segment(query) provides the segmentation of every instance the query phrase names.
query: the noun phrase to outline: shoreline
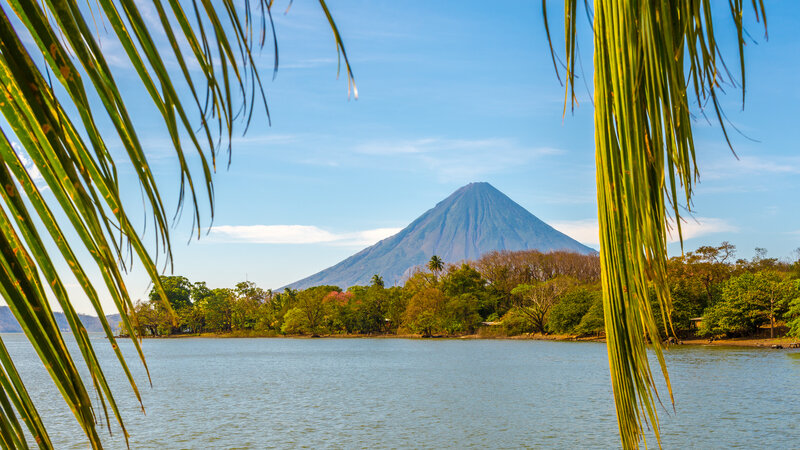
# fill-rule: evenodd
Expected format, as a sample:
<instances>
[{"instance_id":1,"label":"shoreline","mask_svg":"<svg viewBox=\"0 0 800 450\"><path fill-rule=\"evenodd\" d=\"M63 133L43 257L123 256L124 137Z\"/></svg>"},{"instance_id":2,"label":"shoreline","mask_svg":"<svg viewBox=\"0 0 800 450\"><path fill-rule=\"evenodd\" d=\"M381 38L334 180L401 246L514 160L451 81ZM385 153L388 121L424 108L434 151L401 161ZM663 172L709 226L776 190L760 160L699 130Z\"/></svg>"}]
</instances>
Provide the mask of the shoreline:
<instances>
[{"instance_id":1,"label":"shoreline","mask_svg":"<svg viewBox=\"0 0 800 450\"><path fill-rule=\"evenodd\" d=\"M273 338L296 339L403 339L436 340L440 339L449 340L527 340L569 342L592 342L605 343L605 337L583 337L567 335L556 335L528 334L512 336L489 336L478 334L474 334L455 336L435 336L425 337L414 334L376 334L372 335L352 334L333 334L313 336L309 335L286 335L250 332L246 333L228 332L230 333L214 333L182 334L166 336L146 336L142 339L186 339L205 338L210 339ZM704 338L696 338L680 340L678 344L664 344L668 348L673 346L740 347L772 349L774 344L779 349L800 348L800 339L789 337L763 338L751 337L719 339L711 341ZM130 336L114 336L118 338L126 339Z\"/></svg>"}]
</instances>

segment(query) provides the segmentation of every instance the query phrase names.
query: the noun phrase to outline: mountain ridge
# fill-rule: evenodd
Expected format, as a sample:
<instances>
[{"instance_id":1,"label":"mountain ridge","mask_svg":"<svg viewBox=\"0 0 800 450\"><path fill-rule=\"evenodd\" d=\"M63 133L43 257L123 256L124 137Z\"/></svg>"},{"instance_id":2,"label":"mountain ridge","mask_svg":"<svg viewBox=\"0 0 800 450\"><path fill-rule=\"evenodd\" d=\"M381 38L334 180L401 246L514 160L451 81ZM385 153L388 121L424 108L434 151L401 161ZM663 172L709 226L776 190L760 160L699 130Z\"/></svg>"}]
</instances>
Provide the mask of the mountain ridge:
<instances>
[{"instance_id":1,"label":"mountain ridge","mask_svg":"<svg viewBox=\"0 0 800 450\"><path fill-rule=\"evenodd\" d=\"M283 287L296 289L319 285L334 285L344 288L359 284L367 284L374 274L380 274L387 285L393 285L403 280L413 268L425 263L435 254L448 263L479 258L483 254L495 250L539 250L544 252L562 250L586 254L597 253L595 250L580 243L550 226L486 182L474 182L460 188L420 216L399 232L374 244L330 267Z\"/></svg>"},{"instance_id":2,"label":"mountain ridge","mask_svg":"<svg viewBox=\"0 0 800 450\"><path fill-rule=\"evenodd\" d=\"M21 333L22 329L8 306L0 306L0 332L5 333ZM87 332L102 332L104 331L98 317L79 313L78 315ZM71 331L67 320L65 316L62 312L53 312L56 323L61 331ZM118 313L111 315L107 315L106 318L113 332L116 333L120 330L118 325L121 319Z\"/></svg>"}]
</instances>

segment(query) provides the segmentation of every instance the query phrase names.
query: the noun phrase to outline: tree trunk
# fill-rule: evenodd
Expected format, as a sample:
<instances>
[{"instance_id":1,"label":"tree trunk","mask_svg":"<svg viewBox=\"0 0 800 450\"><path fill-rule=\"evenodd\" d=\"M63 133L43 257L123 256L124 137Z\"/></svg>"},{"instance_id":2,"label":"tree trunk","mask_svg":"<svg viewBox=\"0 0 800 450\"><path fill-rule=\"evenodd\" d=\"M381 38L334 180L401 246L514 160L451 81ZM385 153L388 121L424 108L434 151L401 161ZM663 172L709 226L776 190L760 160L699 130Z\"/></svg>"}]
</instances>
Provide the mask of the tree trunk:
<instances>
[{"instance_id":1,"label":"tree trunk","mask_svg":"<svg viewBox=\"0 0 800 450\"><path fill-rule=\"evenodd\" d=\"M770 306L770 339L774 339L774 287L771 291Z\"/></svg>"},{"instance_id":2,"label":"tree trunk","mask_svg":"<svg viewBox=\"0 0 800 450\"><path fill-rule=\"evenodd\" d=\"M770 319L770 337L771 339L774 338L774 315L771 314Z\"/></svg>"}]
</instances>

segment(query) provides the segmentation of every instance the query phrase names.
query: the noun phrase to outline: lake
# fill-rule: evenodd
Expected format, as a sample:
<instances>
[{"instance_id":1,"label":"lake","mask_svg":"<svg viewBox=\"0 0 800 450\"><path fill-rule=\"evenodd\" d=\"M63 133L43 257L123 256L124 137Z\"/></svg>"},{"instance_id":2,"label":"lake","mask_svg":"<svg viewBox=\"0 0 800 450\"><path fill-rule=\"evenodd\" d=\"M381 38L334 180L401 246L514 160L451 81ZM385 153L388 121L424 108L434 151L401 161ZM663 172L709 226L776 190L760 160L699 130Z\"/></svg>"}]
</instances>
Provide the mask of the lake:
<instances>
[{"instance_id":1,"label":"lake","mask_svg":"<svg viewBox=\"0 0 800 450\"><path fill-rule=\"evenodd\" d=\"M143 395L147 415L142 414L102 335L94 338L130 433L131 448L505 448L535 447L560 448L613 448L619 446L605 347L603 343L506 340L325 339L152 339L142 342L154 384L151 389L129 342L121 341ZM660 412L664 448L800 447L800 351L749 348L676 346L666 353L676 401L676 412L671 411L666 390L661 391L666 406ZM57 448L86 448L86 440L23 335L8 334L1 336L27 379L27 385ZM126 448L117 427L113 436L101 429L108 448Z\"/></svg>"}]
</instances>

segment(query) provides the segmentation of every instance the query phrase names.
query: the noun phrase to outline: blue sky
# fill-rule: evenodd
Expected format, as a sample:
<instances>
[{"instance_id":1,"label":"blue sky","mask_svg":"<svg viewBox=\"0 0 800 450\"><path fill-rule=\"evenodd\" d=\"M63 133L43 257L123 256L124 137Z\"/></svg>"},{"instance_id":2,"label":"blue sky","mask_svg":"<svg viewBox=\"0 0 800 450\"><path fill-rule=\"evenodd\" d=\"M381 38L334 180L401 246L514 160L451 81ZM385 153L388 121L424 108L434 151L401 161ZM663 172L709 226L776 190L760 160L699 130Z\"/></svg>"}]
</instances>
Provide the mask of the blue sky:
<instances>
[{"instance_id":1,"label":"blue sky","mask_svg":"<svg viewBox=\"0 0 800 450\"><path fill-rule=\"evenodd\" d=\"M562 117L564 95L553 71L538 2L510 1L498 5L469 1L404 1L351 0L329 2L352 62L359 93L358 101L348 100L346 77L336 77L337 61L332 36L317 2L294 2L288 14L275 16L281 59L277 78L271 82L272 48L266 47L260 59L272 118L269 128L263 115L256 117L247 136L234 139L232 164L227 170L222 163L215 179L217 210L211 233L188 244L191 218L187 209L173 231L174 272L219 288L247 279L265 288L277 288L325 268L401 228L462 185L475 181L488 181L538 217L588 245L597 247L592 118L593 112L587 88L580 88L580 107ZM725 112L743 134L731 133L738 160L733 157L718 128L699 118L695 125L701 183L697 186L686 249L728 240L737 246L739 257L752 257L754 247L765 247L773 257L789 257L800 244L800 147L800 88L797 84L800 11L792 2L768 1L769 42L748 11L748 29L755 40L746 46L747 100L744 111L735 90L724 99ZM174 208L177 191L178 167L167 146L167 134L148 106L136 101L141 93L133 82L125 94L138 123L168 204ZM736 66L730 19L723 9L715 26L730 66ZM141 267L135 267L128 278L133 298L145 298L148 282ZM586 83L591 86L591 46L587 27L581 41ZM122 62L117 69L121 84L136 77ZM550 10L553 22L560 23L560 8ZM129 200L139 203L138 190L133 188ZM675 242L670 250L677 255L681 248ZM78 310L90 310L77 299ZM555 26L555 39L564 34Z\"/></svg>"}]
</instances>

